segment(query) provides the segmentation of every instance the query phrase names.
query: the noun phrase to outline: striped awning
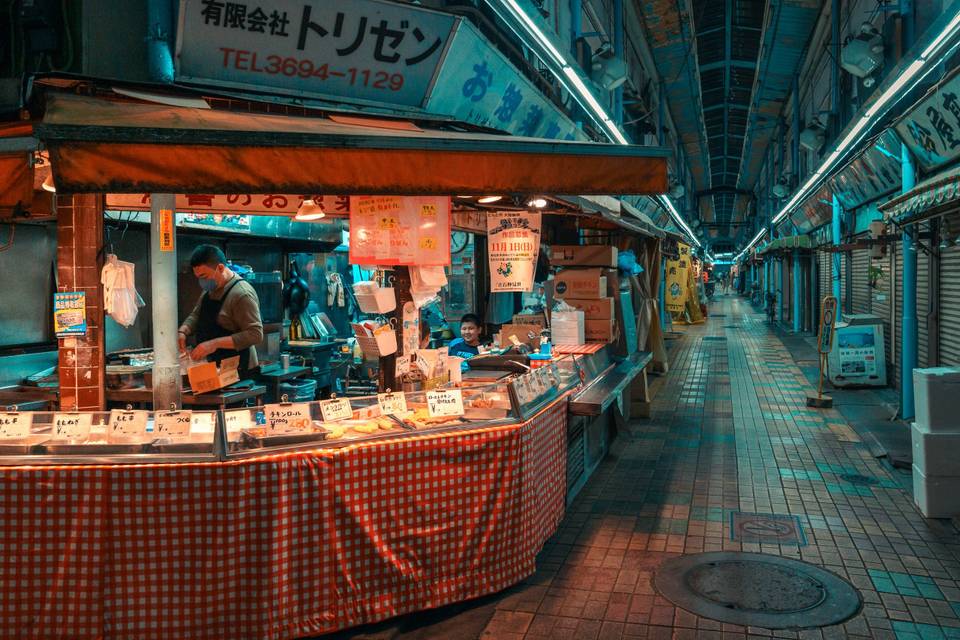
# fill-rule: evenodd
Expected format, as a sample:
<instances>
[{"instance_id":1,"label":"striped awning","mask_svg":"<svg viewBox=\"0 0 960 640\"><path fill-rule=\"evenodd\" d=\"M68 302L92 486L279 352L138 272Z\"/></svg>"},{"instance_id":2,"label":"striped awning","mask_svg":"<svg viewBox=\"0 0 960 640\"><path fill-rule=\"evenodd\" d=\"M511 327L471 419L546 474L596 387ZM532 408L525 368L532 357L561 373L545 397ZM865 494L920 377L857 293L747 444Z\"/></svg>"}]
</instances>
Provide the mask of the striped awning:
<instances>
[{"instance_id":1,"label":"striped awning","mask_svg":"<svg viewBox=\"0 0 960 640\"><path fill-rule=\"evenodd\" d=\"M810 249L812 245L809 235L793 235L776 239L761 248L757 253L761 255L771 253L777 251L788 251L794 249Z\"/></svg>"},{"instance_id":2,"label":"striped awning","mask_svg":"<svg viewBox=\"0 0 960 640\"><path fill-rule=\"evenodd\" d=\"M882 204L878 208L883 213L886 220L894 219L902 224L918 222L953 208L960 208L960 166L923 181L909 191Z\"/></svg>"}]
</instances>

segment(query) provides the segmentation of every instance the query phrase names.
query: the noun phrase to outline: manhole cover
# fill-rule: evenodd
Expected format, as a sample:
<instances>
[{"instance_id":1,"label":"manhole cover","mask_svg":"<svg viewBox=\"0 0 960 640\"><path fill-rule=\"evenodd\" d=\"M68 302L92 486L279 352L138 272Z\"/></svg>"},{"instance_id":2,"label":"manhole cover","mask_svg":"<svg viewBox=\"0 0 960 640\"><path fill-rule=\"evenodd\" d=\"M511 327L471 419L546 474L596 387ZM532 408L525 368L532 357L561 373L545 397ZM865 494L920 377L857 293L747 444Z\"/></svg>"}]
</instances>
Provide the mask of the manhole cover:
<instances>
[{"instance_id":1,"label":"manhole cover","mask_svg":"<svg viewBox=\"0 0 960 640\"><path fill-rule=\"evenodd\" d=\"M655 576L655 586L662 595L679 607L706 618L738 625L777 629L817 628L839 623L855 615L861 608L861 599L855 588L834 574L808 563L766 554L730 552L711 552L675 557L663 563Z\"/></svg>"},{"instance_id":2,"label":"manhole cover","mask_svg":"<svg viewBox=\"0 0 960 640\"><path fill-rule=\"evenodd\" d=\"M753 543L788 544L806 545L806 540L798 517L793 515L773 514L761 514L736 511L731 513L731 539L742 542Z\"/></svg>"},{"instance_id":3,"label":"manhole cover","mask_svg":"<svg viewBox=\"0 0 960 640\"><path fill-rule=\"evenodd\" d=\"M858 474L843 474L838 476L843 480L851 483L855 485L870 486L879 484L879 481L875 478Z\"/></svg>"}]
</instances>

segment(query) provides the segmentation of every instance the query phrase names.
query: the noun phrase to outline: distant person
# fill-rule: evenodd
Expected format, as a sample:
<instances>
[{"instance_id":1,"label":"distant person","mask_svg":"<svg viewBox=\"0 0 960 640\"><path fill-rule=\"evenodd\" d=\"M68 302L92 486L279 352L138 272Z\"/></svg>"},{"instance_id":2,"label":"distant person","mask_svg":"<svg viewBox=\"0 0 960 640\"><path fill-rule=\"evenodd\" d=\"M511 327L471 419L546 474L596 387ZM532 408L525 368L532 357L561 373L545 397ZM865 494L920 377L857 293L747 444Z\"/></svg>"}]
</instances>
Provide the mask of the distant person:
<instances>
[{"instance_id":1,"label":"distant person","mask_svg":"<svg viewBox=\"0 0 960 640\"><path fill-rule=\"evenodd\" d=\"M482 334L482 322L476 314L468 313L461 318L460 325L460 331L461 337L453 339L448 346L448 355L467 359L479 354L480 339Z\"/></svg>"}]
</instances>

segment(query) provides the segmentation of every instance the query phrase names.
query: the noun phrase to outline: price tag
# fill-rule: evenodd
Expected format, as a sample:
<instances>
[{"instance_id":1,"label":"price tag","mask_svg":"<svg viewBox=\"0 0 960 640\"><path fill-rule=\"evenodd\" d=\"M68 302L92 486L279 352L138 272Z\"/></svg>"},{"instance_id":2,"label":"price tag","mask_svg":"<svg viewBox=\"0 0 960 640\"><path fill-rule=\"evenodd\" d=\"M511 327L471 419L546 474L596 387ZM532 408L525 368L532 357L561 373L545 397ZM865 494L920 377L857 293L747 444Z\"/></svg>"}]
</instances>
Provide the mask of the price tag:
<instances>
[{"instance_id":1,"label":"price tag","mask_svg":"<svg viewBox=\"0 0 960 640\"><path fill-rule=\"evenodd\" d=\"M253 421L251 420L249 410L245 409L224 412L225 425L228 432L235 432L253 426Z\"/></svg>"},{"instance_id":2,"label":"price tag","mask_svg":"<svg viewBox=\"0 0 960 640\"><path fill-rule=\"evenodd\" d=\"M55 413L53 420L53 433L54 439L61 440L84 440L88 438L91 428L93 415L88 413Z\"/></svg>"},{"instance_id":3,"label":"price tag","mask_svg":"<svg viewBox=\"0 0 960 640\"><path fill-rule=\"evenodd\" d=\"M322 417L325 422L332 422L351 418L353 414L352 408L348 398L339 398L319 402Z\"/></svg>"},{"instance_id":4,"label":"price tag","mask_svg":"<svg viewBox=\"0 0 960 640\"><path fill-rule=\"evenodd\" d=\"M431 417L460 416L464 414L464 409L461 389L451 389L449 390L440 390L428 391L426 394L428 405L428 412Z\"/></svg>"},{"instance_id":5,"label":"price tag","mask_svg":"<svg viewBox=\"0 0 960 640\"><path fill-rule=\"evenodd\" d=\"M189 435L191 430L192 418L192 411L188 410L155 413L154 419L154 432L157 437L172 437Z\"/></svg>"},{"instance_id":6,"label":"price tag","mask_svg":"<svg viewBox=\"0 0 960 640\"><path fill-rule=\"evenodd\" d=\"M395 366L396 366L395 373L396 376L401 376L410 372L411 368L411 359L409 355L404 355L402 356L397 356Z\"/></svg>"},{"instance_id":7,"label":"price tag","mask_svg":"<svg viewBox=\"0 0 960 640\"><path fill-rule=\"evenodd\" d=\"M280 433L306 430L312 422L309 403L295 403L293 404L267 404L264 408L266 423L269 431Z\"/></svg>"},{"instance_id":8,"label":"price tag","mask_svg":"<svg viewBox=\"0 0 960 640\"><path fill-rule=\"evenodd\" d=\"M148 415L148 411L136 411L112 410L110 414L109 428L108 432L110 436L117 437L141 436L145 434L147 425Z\"/></svg>"},{"instance_id":9,"label":"price tag","mask_svg":"<svg viewBox=\"0 0 960 640\"><path fill-rule=\"evenodd\" d=\"M6 412L0 414L0 438L24 438L29 436L33 418L33 414L18 412Z\"/></svg>"},{"instance_id":10,"label":"price tag","mask_svg":"<svg viewBox=\"0 0 960 640\"><path fill-rule=\"evenodd\" d=\"M190 431L192 433L213 433L215 429L215 414L210 412L199 412L192 415Z\"/></svg>"},{"instance_id":11,"label":"price tag","mask_svg":"<svg viewBox=\"0 0 960 640\"><path fill-rule=\"evenodd\" d=\"M400 392L394 392L392 393L383 393L377 394L378 404L383 415L394 415L407 412L407 407L404 394Z\"/></svg>"}]
</instances>

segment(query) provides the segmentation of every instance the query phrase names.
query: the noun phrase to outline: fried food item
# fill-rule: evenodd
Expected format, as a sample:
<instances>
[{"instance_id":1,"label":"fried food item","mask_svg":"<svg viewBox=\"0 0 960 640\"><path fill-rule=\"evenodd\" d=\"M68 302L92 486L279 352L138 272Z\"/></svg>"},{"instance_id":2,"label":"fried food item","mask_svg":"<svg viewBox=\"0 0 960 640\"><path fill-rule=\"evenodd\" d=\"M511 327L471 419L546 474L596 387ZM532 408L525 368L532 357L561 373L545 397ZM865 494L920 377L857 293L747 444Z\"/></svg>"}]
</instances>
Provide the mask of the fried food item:
<instances>
[{"instance_id":1,"label":"fried food item","mask_svg":"<svg viewBox=\"0 0 960 640\"><path fill-rule=\"evenodd\" d=\"M341 438L344 434L346 430L344 426L336 424L330 424L325 427L328 433L327 439L336 439Z\"/></svg>"},{"instance_id":2,"label":"fried food item","mask_svg":"<svg viewBox=\"0 0 960 640\"><path fill-rule=\"evenodd\" d=\"M350 426L353 430L361 433L368 434L374 433L379 430L379 426L376 422L372 421L368 421L366 422Z\"/></svg>"}]
</instances>

